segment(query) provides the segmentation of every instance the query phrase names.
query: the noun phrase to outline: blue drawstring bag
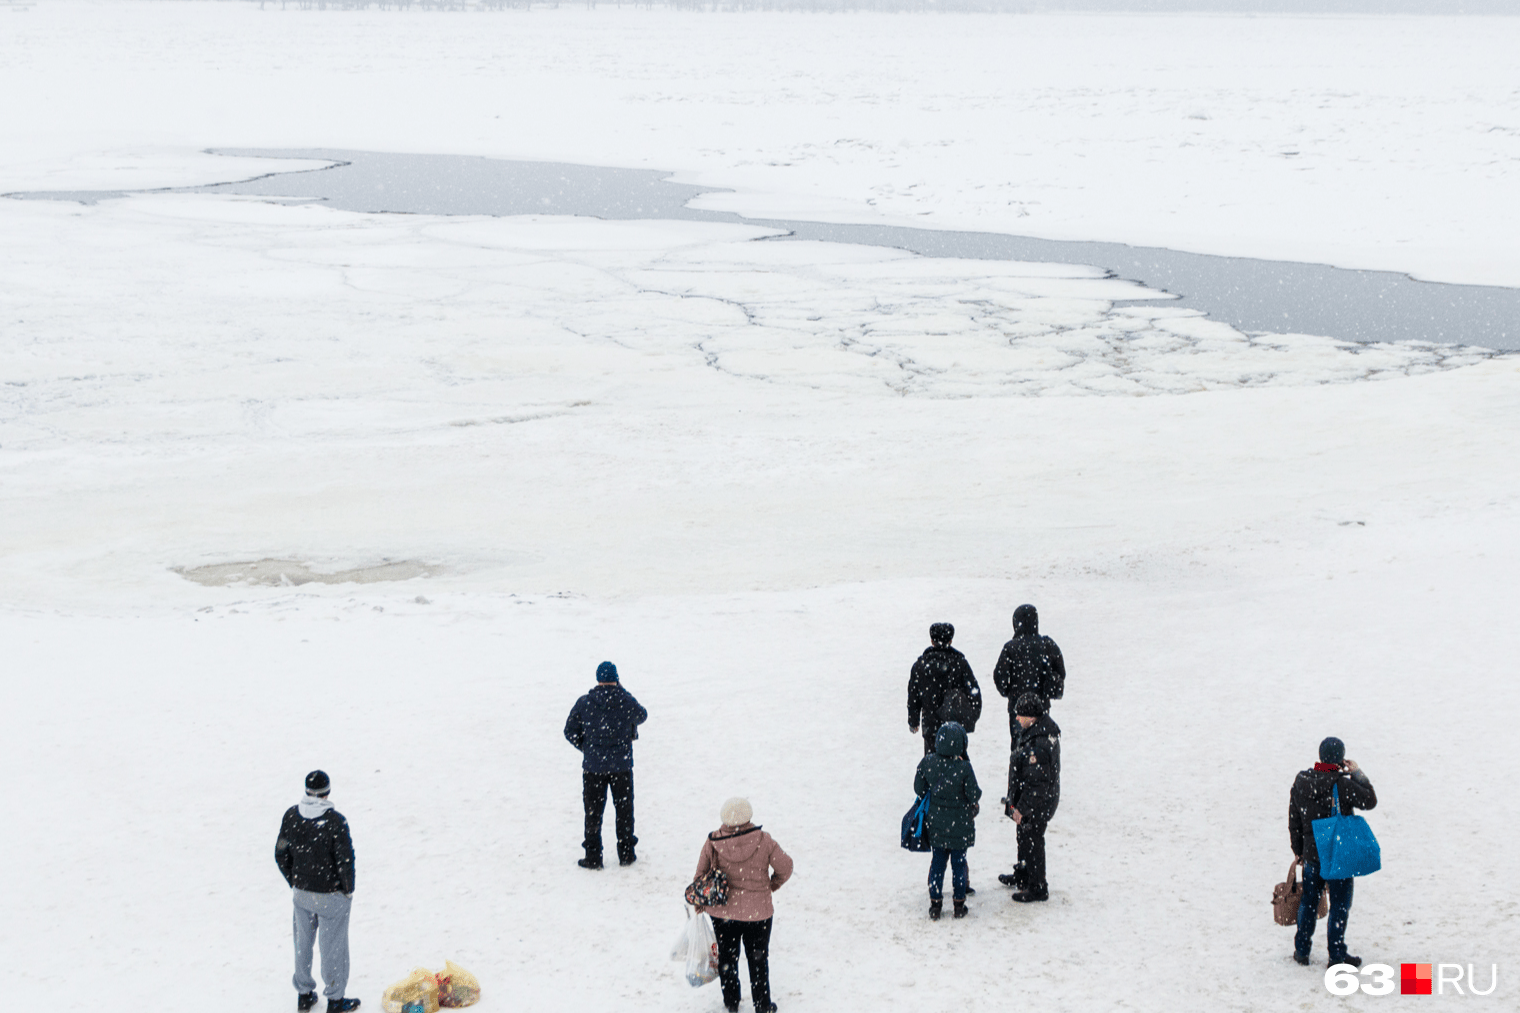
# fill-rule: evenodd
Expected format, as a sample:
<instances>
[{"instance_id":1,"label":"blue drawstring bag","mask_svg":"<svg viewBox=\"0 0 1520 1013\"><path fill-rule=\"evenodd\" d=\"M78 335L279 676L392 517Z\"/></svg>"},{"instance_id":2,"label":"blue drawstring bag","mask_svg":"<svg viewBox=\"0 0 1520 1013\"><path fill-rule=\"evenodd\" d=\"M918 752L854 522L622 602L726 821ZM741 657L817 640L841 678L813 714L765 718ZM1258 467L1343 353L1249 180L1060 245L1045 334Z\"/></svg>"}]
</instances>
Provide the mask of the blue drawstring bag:
<instances>
[{"instance_id":1,"label":"blue drawstring bag","mask_svg":"<svg viewBox=\"0 0 1520 1013\"><path fill-rule=\"evenodd\" d=\"M932 850L931 841L925 832L925 823L930 803L930 796L926 793L921 799L917 800L902 820L902 828L901 847L914 852L924 852Z\"/></svg>"},{"instance_id":2,"label":"blue drawstring bag","mask_svg":"<svg viewBox=\"0 0 1520 1013\"><path fill-rule=\"evenodd\" d=\"M1378 871L1381 867L1380 847L1367 821L1359 815L1342 816L1338 796L1338 785L1332 788L1333 808L1331 817L1311 821L1319 859L1319 874L1322 879L1335 880L1365 875Z\"/></svg>"}]
</instances>

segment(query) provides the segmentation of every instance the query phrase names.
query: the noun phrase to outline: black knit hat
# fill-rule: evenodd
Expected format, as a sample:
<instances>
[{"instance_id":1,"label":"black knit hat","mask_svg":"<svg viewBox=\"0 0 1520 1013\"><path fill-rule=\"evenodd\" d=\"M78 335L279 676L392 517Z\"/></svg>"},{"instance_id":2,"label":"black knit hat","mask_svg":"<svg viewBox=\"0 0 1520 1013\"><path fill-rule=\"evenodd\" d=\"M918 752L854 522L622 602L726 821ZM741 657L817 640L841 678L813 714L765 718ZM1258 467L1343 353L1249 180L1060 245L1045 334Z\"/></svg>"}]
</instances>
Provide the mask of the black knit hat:
<instances>
[{"instance_id":1,"label":"black knit hat","mask_svg":"<svg viewBox=\"0 0 1520 1013\"><path fill-rule=\"evenodd\" d=\"M1323 739L1319 747L1320 762L1340 765L1345 759L1345 747L1343 741L1336 737L1331 736Z\"/></svg>"},{"instance_id":2,"label":"black knit hat","mask_svg":"<svg viewBox=\"0 0 1520 1013\"><path fill-rule=\"evenodd\" d=\"M305 788L308 795L323 796L328 794L330 790L330 778L323 770L314 770L305 777Z\"/></svg>"},{"instance_id":3,"label":"black knit hat","mask_svg":"<svg viewBox=\"0 0 1520 1013\"><path fill-rule=\"evenodd\" d=\"M954 626L949 623L941 622L932 624L930 628L931 643L941 646L949 645L952 641L954 636Z\"/></svg>"},{"instance_id":4,"label":"black knit hat","mask_svg":"<svg viewBox=\"0 0 1520 1013\"><path fill-rule=\"evenodd\" d=\"M1015 704L1015 715L1019 717L1039 717L1046 712L1042 699L1036 694L1032 692L1025 692L1018 697Z\"/></svg>"}]
</instances>

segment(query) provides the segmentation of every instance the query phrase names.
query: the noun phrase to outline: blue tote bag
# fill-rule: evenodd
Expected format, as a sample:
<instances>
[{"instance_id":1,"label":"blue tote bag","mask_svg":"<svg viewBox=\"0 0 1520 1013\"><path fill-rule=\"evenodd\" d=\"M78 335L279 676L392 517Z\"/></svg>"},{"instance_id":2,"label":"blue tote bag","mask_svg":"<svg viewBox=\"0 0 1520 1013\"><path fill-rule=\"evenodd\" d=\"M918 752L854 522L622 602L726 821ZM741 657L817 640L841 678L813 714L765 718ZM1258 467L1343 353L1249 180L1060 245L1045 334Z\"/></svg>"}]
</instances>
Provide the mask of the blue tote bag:
<instances>
[{"instance_id":1,"label":"blue tote bag","mask_svg":"<svg viewBox=\"0 0 1520 1013\"><path fill-rule=\"evenodd\" d=\"M903 818L902 827L901 847L910 851L923 852L933 850L930 840L925 831L925 823L930 803L930 797L927 793L918 800Z\"/></svg>"},{"instance_id":2,"label":"blue tote bag","mask_svg":"<svg viewBox=\"0 0 1520 1013\"><path fill-rule=\"evenodd\" d=\"M1333 790L1333 808L1331 817L1311 821L1319 859L1320 878L1325 879L1342 879L1365 875L1378 871L1381 867L1380 847L1370 827L1364 818L1358 815L1342 816L1338 796L1338 785Z\"/></svg>"}]
</instances>

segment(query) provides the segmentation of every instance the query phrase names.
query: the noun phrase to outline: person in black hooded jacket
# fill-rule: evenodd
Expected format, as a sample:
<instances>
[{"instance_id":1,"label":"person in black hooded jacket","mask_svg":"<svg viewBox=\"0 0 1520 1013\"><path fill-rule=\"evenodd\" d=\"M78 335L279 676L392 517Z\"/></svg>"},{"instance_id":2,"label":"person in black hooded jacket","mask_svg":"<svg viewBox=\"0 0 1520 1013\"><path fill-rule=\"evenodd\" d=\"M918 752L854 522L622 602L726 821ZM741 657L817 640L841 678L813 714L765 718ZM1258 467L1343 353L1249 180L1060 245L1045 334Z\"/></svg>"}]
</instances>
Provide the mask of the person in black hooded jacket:
<instances>
[{"instance_id":1,"label":"person in black hooded jacket","mask_svg":"<svg viewBox=\"0 0 1520 1013\"><path fill-rule=\"evenodd\" d=\"M943 723L953 721L961 725L966 732L974 732L982 707L980 688L969 664L962 653L950 646L955 633L951 623L933 623L930 628L931 646L924 650L911 669L907 698L908 722L911 733L919 733L921 727L926 757L935 751L936 732Z\"/></svg>"},{"instance_id":2,"label":"person in black hooded jacket","mask_svg":"<svg viewBox=\"0 0 1520 1013\"><path fill-rule=\"evenodd\" d=\"M1031 691L1019 696L1015 709L1015 719L1020 729L1011 754L1006 812L1018 825L1019 863L1014 873L999 876L1000 882L1016 887L1012 899L1019 902L1040 902L1048 899L1044 834L1060 802L1060 729L1044 709L1042 700Z\"/></svg>"},{"instance_id":3,"label":"person in black hooded jacket","mask_svg":"<svg viewBox=\"0 0 1520 1013\"><path fill-rule=\"evenodd\" d=\"M1003 646L994 671L994 683L999 694L1007 699L1011 741L1018 738L1019 728L1015 713L1016 702L1023 693L1031 692L1041 698L1045 710L1049 711L1050 701L1063 698L1066 673L1062 653L1051 637L1039 635L1038 614L1034 605L1024 604L1015 609L1012 619L1015 635Z\"/></svg>"}]
</instances>

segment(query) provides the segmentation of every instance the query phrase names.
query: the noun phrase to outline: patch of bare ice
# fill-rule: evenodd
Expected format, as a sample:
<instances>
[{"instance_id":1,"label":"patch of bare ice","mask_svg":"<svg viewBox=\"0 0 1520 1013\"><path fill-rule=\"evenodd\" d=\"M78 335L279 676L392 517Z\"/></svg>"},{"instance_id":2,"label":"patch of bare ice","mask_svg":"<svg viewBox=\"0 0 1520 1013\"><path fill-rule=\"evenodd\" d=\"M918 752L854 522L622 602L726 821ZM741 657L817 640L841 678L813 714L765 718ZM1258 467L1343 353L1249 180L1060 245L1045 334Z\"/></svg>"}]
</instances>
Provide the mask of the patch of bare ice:
<instances>
[{"instance_id":1,"label":"patch of bare ice","mask_svg":"<svg viewBox=\"0 0 1520 1013\"><path fill-rule=\"evenodd\" d=\"M246 586L298 586L311 583L330 584L356 583L367 584L427 577L443 572L443 568L413 560L387 561L374 565L330 572L317 572L306 562L293 559L264 558L260 560L211 564L194 567L172 567L172 571L189 580L209 587Z\"/></svg>"}]
</instances>

